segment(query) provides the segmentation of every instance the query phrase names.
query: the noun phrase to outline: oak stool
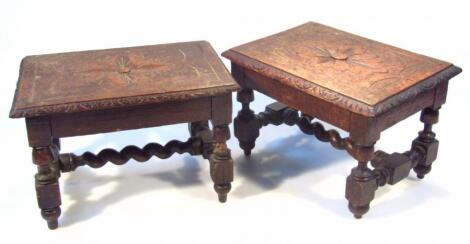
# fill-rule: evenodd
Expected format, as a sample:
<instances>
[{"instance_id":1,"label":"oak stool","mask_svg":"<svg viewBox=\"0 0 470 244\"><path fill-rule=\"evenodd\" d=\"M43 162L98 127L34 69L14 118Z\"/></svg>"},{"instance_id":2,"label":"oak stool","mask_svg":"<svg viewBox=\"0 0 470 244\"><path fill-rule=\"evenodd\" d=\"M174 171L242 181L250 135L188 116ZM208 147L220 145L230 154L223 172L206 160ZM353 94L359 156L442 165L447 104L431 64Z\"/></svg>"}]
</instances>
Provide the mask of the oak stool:
<instances>
[{"instance_id":1,"label":"oak stool","mask_svg":"<svg viewBox=\"0 0 470 244\"><path fill-rule=\"evenodd\" d=\"M245 155L250 155L261 128L269 124L279 125L284 123L288 125L296 125L306 134L313 135L321 141L328 142L336 149L346 150L359 163L352 170L346 181L346 198L349 202L349 208L356 218L361 218L368 210L377 188L388 183L392 185L407 177L412 168L420 179L431 170L431 166L437 155L438 144L431 126L438 122L438 109L445 103L448 80L460 73L461 69L449 63L410 52L319 24L310 22L283 32L233 48L221 54L231 61L232 74L243 89L237 93L237 100L243 105L234 121L235 134ZM374 151L374 145L379 138L381 132L420 110L421 120L424 124L424 128L413 142L409 151L389 154L381 151ZM256 114L248 106L254 99L253 89L279 101L266 107L266 111ZM335 130L325 130L321 123L311 121L318 118L350 133L345 139ZM367 167L370 161L372 168Z\"/></svg>"},{"instance_id":2,"label":"oak stool","mask_svg":"<svg viewBox=\"0 0 470 244\"><path fill-rule=\"evenodd\" d=\"M201 155L210 161L210 173L220 202L225 202L230 189L233 176L233 163L226 142L230 135L228 126L231 122L232 103L230 94L239 87L207 41L190 42L114 49L29 56L22 60L19 79L10 115L11 119L25 117L29 144L32 148L33 163L38 167L35 182L39 208L50 229L58 228L61 200L58 180L61 172L70 172L80 166L87 165L94 168L102 167L109 161L117 165L121 165L132 159L143 162L154 156L164 159L175 153L188 153L192 155ZM105 149L96 154L89 152L79 155L70 153L60 154L60 138L189 122L190 138L185 142L173 140L163 146L156 143L151 143L142 148L127 146L118 152L112 149ZM213 130L209 130L208 120L211 120Z\"/></svg>"}]
</instances>

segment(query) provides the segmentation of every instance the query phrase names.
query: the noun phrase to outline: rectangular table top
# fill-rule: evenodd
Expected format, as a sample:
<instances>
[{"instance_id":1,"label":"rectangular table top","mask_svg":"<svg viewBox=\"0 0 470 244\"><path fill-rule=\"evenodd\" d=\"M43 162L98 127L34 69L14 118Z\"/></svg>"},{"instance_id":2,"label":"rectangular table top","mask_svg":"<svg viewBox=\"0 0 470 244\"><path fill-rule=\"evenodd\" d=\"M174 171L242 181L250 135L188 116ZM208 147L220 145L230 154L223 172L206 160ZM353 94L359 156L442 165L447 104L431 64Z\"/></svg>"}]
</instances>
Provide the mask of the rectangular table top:
<instances>
[{"instance_id":1,"label":"rectangular table top","mask_svg":"<svg viewBox=\"0 0 470 244\"><path fill-rule=\"evenodd\" d=\"M234 63L280 81L286 84L309 94L329 101L339 106L364 115L371 116L381 113L415 95L424 89L431 88L441 81L447 80L459 73L461 70L449 63L407 51L316 23L310 22L283 32L270 36L231 49L221 54Z\"/></svg>"},{"instance_id":2,"label":"rectangular table top","mask_svg":"<svg viewBox=\"0 0 470 244\"><path fill-rule=\"evenodd\" d=\"M227 93L237 90L238 86L232 78L219 58L208 42L202 41L178 43L115 49L86 51L32 56L25 57L21 64L19 79L11 111L9 117L25 117L103 109L180 100L205 96L210 96Z\"/></svg>"}]
</instances>

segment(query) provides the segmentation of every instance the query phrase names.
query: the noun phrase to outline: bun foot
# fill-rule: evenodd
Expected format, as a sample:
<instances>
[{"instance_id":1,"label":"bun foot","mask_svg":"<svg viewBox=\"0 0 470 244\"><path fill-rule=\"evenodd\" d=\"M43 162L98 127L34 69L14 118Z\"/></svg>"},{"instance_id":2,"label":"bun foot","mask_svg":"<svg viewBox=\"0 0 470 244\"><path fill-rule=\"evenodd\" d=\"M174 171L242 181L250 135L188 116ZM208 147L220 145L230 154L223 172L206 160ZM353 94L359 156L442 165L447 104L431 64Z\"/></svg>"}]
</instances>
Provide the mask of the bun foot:
<instances>
[{"instance_id":1,"label":"bun foot","mask_svg":"<svg viewBox=\"0 0 470 244\"><path fill-rule=\"evenodd\" d=\"M243 149L245 157L246 156L250 156L251 154L252 149L255 147L255 141L240 141L239 144L242 149Z\"/></svg>"},{"instance_id":2,"label":"bun foot","mask_svg":"<svg viewBox=\"0 0 470 244\"><path fill-rule=\"evenodd\" d=\"M425 166L423 166L419 165L415 167L414 170L417 175L417 176L419 179L423 179L425 175L429 173L431 170L431 165Z\"/></svg>"},{"instance_id":3,"label":"bun foot","mask_svg":"<svg viewBox=\"0 0 470 244\"><path fill-rule=\"evenodd\" d=\"M215 183L214 188L218 195L219 202L224 203L227 201L227 196L229 192L231 189L231 185L230 183L228 184L216 184Z\"/></svg>"},{"instance_id":4,"label":"bun foot","mask_svg":"<svg viewBox=\"0 0 470 244\"><path fill-rule=\"evenodd\" d=\"M220 203L225 203L227 200L227 195L219 194L218 193L218 198Z\"/></svg>"},{"instance_id":5,"label":"bun foot","mask_svg":"<svg viewBox=\"0 0 470 244\"><path fill-rule=\"evenodd\" d=\"M369 204L364 206L353 206L350 202L348 206L349 208L349 209L353 214L353 216L357 219L361 219L364 214L367 213L370 207L369 208Z\"/></svg>"},{"instance_id":6,"label":"bun foot","mask_svg":"<svg viewBox=\"0 0 470 244\"><path fill-rule=\"evenodd\" d=\"M47 221L48 228L51 230L57 229L58 227L58 220L49 220L51 221Z\"/></svg>"},{"instance_id":7,"label":"bun foot","mask_svg":"<svg viewBox=\"0 0 470 244\"><path fill-rule=\"evenodd\" d=\"M48 227L51 230L53 230L58 228L58 219L61 213L61 210L58 206L57 208L51 209L42 210L41 213L42 217L46 220Z\"/></svg>"}]
</instances>

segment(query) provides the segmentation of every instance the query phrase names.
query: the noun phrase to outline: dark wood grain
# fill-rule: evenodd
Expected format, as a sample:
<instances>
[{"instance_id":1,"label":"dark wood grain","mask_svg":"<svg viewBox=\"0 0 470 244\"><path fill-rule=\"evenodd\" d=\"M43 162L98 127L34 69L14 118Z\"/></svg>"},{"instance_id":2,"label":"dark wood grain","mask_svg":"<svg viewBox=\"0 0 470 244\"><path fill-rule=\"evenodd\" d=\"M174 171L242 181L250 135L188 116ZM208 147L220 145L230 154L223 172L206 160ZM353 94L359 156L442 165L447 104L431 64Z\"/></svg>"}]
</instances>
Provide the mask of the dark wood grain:
<instances>
[{"instance_id":1,"label":"dark wood grain","mask_svg":"<svg viewBox=\"0 0 470 244\"><path fill-rule=\"evenodd\" d=\"M394 107L425 90L434 88L438 83L446 81L461 72L460 68L454 66L449 63L420 55L374 41L316 23L307 23L298 27L252 42L231 49L221 54L238 65L266 76L315 97L320 98L335 105L366 116L374 116L384 112Z\"/></svg>"},{"instance_id":2,"label":"dark wood grain","mask_svg":"<svg viewBox=\"0 0 470 244\"><path fill-rule=\"evenodd\" d=\"M57 113L69 113L105 109L171 101L176 101L222 94L235 91L238 87L208 42L201 41L197 42L179 43L137 47L30 56L23 59L20 70L20 75L10 117L29 117Z\"/></svg>"},{"instance_id":3,"label":"dark wood grain","mask_svg":"<svg viewBox=\"0 0 470 244\"><path fill-rule=\"evenodd\" d=\"M211 118L211 97L205 97L188 100L145 105L93 111L89 111L77 113L57 114L51 115L52 136L56 137L66 137L90 134L136 129L173 124L207 120Z\"/></svg>"},{"instance_id":4,"label":"dark wood grain","mask_svg":"<svg viewBox=\"0 0 470 244\"><path fill-rule=\"evenodd\" d=\"M35 182L39 208L50 229L56 229L59 225L61 198L59 183L60 172L70 172L81 166L87 165L97 169L109 162L121 166L132 159L141 162L146 161L152 157L167 158L176 153L188 153L192 155L201 155L210 162L210 172L219 201L226 202L233 178L233 163L229 149L226 143L230 136L229 125L231 121L232 105L231 92L239 88L213 50L207 42L192 42L140 47L45 55L27 57L23 60L18 85L10 115L12 118L25 117L29 143L33 150L33 162L37 165L38 171ZM190 138L185 142L173 140L164 145L152 142L141 148L131 145L119 150L108 148L97 153L89 152L79 155L68 153L59 154L60 148L60 138L168 125L188 122ZM213 130L209 129L208 121L212 122Z\"/></svg>"},{"instance_id":5,"label":"dark wood grain","mask_svg":"<svg viewBox=\"0 0 470 244\"><path fill-rule=\"evenodd\" d=\"M249 69L238 67L237 71L244 72L243 80L237 80L242 86L251 89L253 89L266 95L272 97L285 104L289 104L289 107L297 109L328 122L334 122L335 125L345 130L349 130L350 112L349 110L338 106L332 106L331 103L320 98L314 97L300 90L294 88L285 84ZM317 104L315 106L304 106L309 103ZM237 66L235 63L233 66Z\"/></svg>"},{"instance_id":6,"label":"dark wood grain","mask_svg":"<svg viewBox=\"0 0 470 244\"><path fill-rule=\"evenodd\" d=\"M437 122L438 111L446 100L448 84L450 79L460 73L461 69L449 63L413 53L315 23L308 23L287 31L233 48L222 54L231 60L232 75L242 88L237 95L237 100L243 105L235 120L235 135L246 156L250 155L263 126L285 124L298 126L302 132L314 136L321 141L328 142L336 149L346 150L358 163L347 178L345 195L350 210L356 218L361 218L367 211L378 187L387 184L395 184L407 177L412 168L420 179L430 172L432 163L437 157L438 144L431 126ZM374 145L380 138L382 132L421 110L421 121L426 125L413 142L410 150L406 152L388 154L381 151L374 152ZM248 106L254 100L253 89L280 101L266 107L266 111L256 114ZM326 130L320 122L312 122L313 119L323 120L350 133L343 139L335 129Z\"/></svg>"}]
</instances>

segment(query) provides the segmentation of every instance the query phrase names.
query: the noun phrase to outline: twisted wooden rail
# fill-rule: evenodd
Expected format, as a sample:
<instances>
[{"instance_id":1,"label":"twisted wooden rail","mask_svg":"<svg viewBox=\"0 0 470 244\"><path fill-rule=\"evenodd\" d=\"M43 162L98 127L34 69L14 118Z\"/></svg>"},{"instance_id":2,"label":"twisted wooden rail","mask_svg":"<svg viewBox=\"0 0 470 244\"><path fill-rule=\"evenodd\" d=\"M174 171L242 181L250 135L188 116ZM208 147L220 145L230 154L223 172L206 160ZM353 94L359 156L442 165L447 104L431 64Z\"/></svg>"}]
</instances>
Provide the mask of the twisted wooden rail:
<instances>
[{"instance_id":1,"label":"twisted wooden rail","mask_svg":"<svg viewBox=\"0 0 470 244\"><path fill-rule=\"evenodd\" d=\"M267 106L264 112L256 114L251 110L249 105L254 99L253 90L245 89L237 93L237 100L242 104L242 108L234 120L235 134L239 141L239 145L247 156L251 155L251 151L255 146L255 142L258 137L261 128L270 124L277 125L285 124L290 126L297 125L304 134L314 135L319 141L328 142L336 149L345 150L358 161L358 165L351 170L351 174L346 178L346 198L349 202L349 208L356 218L360 218L368 211L370 202L374 199L375 190L386 184L394 184L406 178L412 169L417 173L418 178L422 178L430 172L433 161L437 158L438 142L432 129L432 125L438 122L438 108L427 108L422 111L420 119L424 124L424 128L413 142L410 150L403 153L395 153L389 154L382 151L374 151L374 145L365 146L355 143L348 137L342 138L336 129L326 130L320 122L312 122L313 117L305 114L301 114L296 110L278 102L273 103ZM374 169L368 168L369 161Z\"/></svg>"},{"instance_id":2,"label":"twisted wooden rail","mask_svg":"<svg viewBox=\"0 0 470 244\"><path fill-rule=\"evenodd\" d=\"M171 156L175 153L179 154L188 153L192 155L199 155L203 153L204 141L199 137L191 137L185 142L173 140L163 146L157 143L150 143L143 147L142 149L134 145L128 146L119 151L119 152L113 149L104 149L97 154L86 152L78 156L72 153L60 154L59 158L60 166L62 172L67 172L75 170L77 167L87 165L93 168L99 168L103 166L108 162L111 162L116 165L123 165L131 159L141 162L148 161L153 156L163 159L169 158Z\"/></svg>"},{"instance_id":3,"label":"twisted wooden rail","mask_svg":"<svg viewBox=\"0 0 470 244\"><path fill-rule=\"evenodd\" d=\"M320 122L312 122L313 118L311 116L301 113L300 116L298 111L287 107L283 104L279 103L274 103L266 107L266 111L259 113L256 117L260 124L260 128L271 124L276 125L285 124L290 126L297 125L302 132L309 135L314 135L319 140L323 142L328 142L335 148L341 150L346 150L350 151L352 148L352 141L347 137L343 139L335 129L326 130Z\"/></svg>"},{"instance_id":4,"label":"twisted wooden rail","mask_svg":"<svg viewBox=\"0 0 470 244\"><path fill-rule=\"evenodd\" d=\"M383 186L386 184L394 184L407 177L412 168L416 172L419 178L423 178L431 169L431 165L437 154L438 141L435 139L435 135L432 131L432 124L436 123L438 115L436 111L425 110L422 114L421 119L425 126L424 130L420 132L418 137L414 140L410 150L402 153L395 153L389 154L383 151L376 151L371 162L373 168L373 173L378 186ZM346 150L352 155L354 145L349 137L342 138L338 132L334 129L326 130L320 122L312 122L313 118L311 116L301 113L294 109L288 107L281 103L277 102L267 106L265 111L253 116L257 122L259 129L270 124L277 125L285 124L290 126L297 125L304 134L313 135L322 142L328 142L335 148L341 150Z\"/></svg>"}]
</instances>

